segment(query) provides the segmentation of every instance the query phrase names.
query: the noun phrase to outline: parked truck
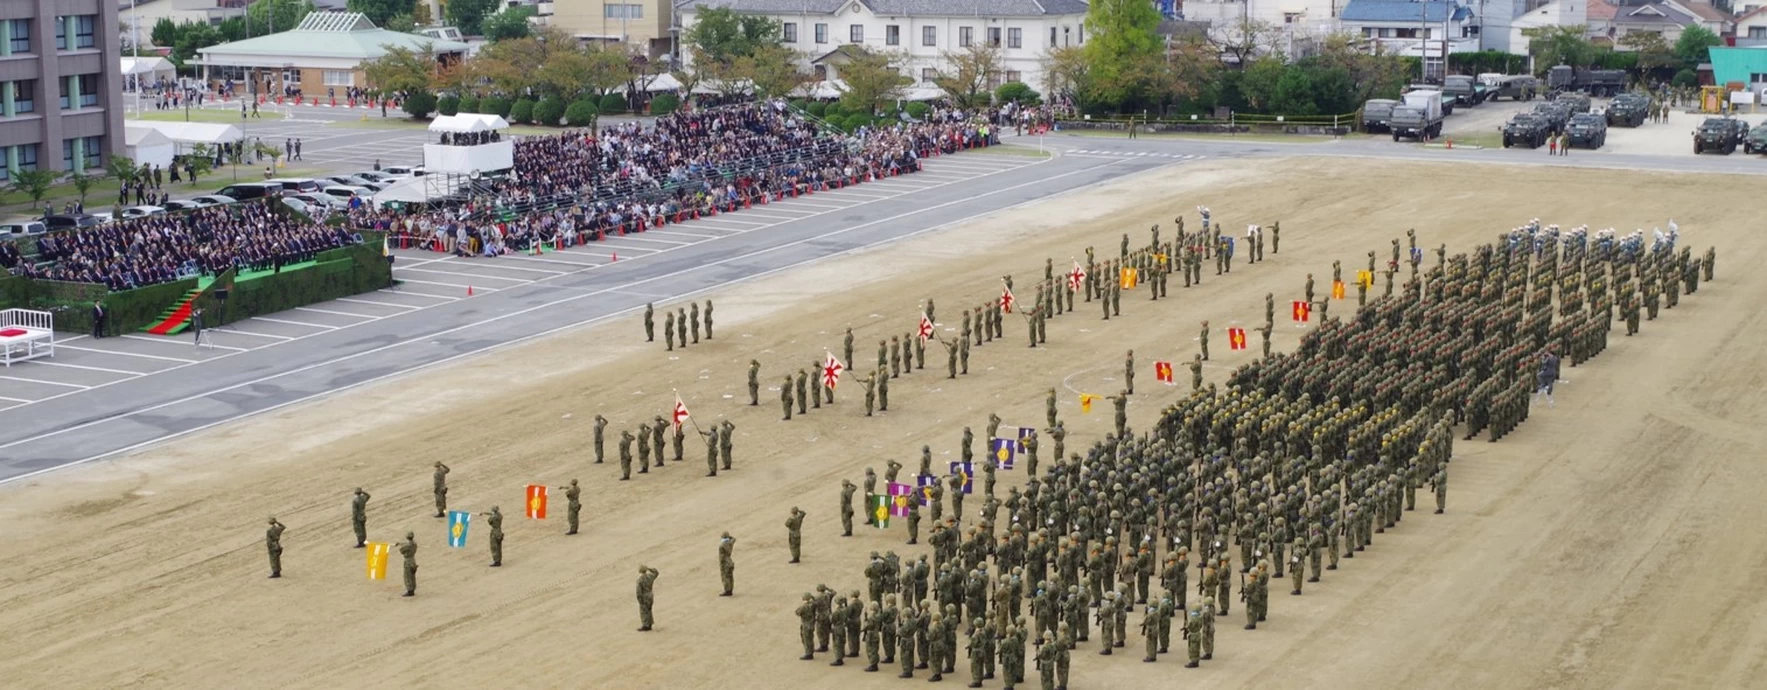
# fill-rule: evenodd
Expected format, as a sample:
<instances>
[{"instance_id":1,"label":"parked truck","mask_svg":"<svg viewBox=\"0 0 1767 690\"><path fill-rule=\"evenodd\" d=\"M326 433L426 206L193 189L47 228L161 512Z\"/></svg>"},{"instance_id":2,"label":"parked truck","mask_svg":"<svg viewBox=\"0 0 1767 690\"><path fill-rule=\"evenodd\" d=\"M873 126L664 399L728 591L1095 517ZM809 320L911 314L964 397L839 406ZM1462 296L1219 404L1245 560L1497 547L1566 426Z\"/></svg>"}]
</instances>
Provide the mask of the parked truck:
<instances>
[{"instance_id":1,"label":"parked truck","mask_svg":"<svg viewBox=\"0 0 1767 690\"><path fill-rule=\"evenodd\" d=\"M1389 131L1389 126L1393 110L1400 102L1389 99L1372 99L1366 101L1361 112L1361 128L1366 133L1385 132Z\"/></svg>"},{"instance_id":2,"label":"parked truck","mask_svg":"<svg viewBox=\"0 0 1767 690\"><path fill-rule=\"evenodd\" d=\"M1550 68L1547 74L1547 89L1552 92L1575 91L1598 97L1608 97L1625 91L1626 75L1625 70L1579 70L1567 65L1558 65Z\"/></svg>"},{"instance_id":3,"label":"parked truck","mask_svg":"<svg viewBox=\"0 0 1767 690\"><path fill-rule=\"evenodd\" d=\"M1439 91L1417 90L1404 94L1401 105L1395 107L1389 125L1395 141L1408 137L1421 140L1440 136L1444 117L1443 112L1443 94Z\"/></svg>"}]
</instances>

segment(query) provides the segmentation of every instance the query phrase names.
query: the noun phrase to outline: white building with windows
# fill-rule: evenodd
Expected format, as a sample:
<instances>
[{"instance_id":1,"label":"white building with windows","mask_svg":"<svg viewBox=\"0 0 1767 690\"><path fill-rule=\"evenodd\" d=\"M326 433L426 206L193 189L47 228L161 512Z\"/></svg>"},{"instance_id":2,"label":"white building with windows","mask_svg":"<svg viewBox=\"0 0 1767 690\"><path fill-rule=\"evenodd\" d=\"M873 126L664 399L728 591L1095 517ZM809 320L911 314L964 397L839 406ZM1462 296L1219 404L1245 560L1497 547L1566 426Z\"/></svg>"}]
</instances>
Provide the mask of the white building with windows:
<instances>
[{"instance_id":1,"label":"white building with windows","mask_svg":"<svg viewBox=\"0 0 1767 690\"><path fill-rule=\"evenodd\" d=\"M1443 74L1443 58L1448 53L1473 52L1481 49L1481 24L1470 8L1453 0L1351 0L1339 14L1342 30L1361 36L1370 42L1371 49L1384 53L1422 58L1426 79L1440 79Z\"/></svg>"},{"instance_id":2,"label":"white building with windows","mask_svg":"<svg viewBox=\"0 0 1767 690\"><path fill-rule=\"evenodd\" d=\"M905 54L916 87L929 87L935 74L950 67L942 55L989 43L1000 47L1002 70L989 78L990 86L1019 80L1046 94L1051 92L1044 76L1043 61L1053 47L1082 45L1086 39L1083 23L1088 6L1081 0L687 0L676 7L683 33L693 25L701 8L726 8L739 13L771 16L783 23L782 45L801 53L801 66L821 79L838 79L838 49L850 45ZM691 57L684 48L682 58L690 63Z\"/></svg>"}]
</instances>

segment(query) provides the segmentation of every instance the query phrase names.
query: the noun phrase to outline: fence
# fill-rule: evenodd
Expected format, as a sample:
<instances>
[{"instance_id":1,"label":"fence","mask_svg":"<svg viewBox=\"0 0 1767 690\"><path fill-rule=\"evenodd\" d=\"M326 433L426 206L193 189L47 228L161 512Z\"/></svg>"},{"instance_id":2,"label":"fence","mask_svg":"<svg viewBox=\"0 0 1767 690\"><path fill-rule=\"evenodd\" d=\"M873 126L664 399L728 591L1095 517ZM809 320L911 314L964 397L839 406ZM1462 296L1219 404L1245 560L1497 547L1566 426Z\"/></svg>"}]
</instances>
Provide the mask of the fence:
<instances>
[{"instance_id":1,"label":"fence","mask_svg":"<svg viewBox=\"0 0 1767 690\"><path fill-rule=\"evenodd\" d=\"M1269 132L1343 135L1355 129L1360 115L1358 111L1346 114L1296 116L1241 113L1230 112L1226 118L1211 118L1195 115L1183 118L1149 118L1137 116L1092 116L1082 119L1065 119L1058 121L1064 129L1126 129L1132 124L1140 131L1194 132L1213 133Z\"/></svg>"}]
</instances>

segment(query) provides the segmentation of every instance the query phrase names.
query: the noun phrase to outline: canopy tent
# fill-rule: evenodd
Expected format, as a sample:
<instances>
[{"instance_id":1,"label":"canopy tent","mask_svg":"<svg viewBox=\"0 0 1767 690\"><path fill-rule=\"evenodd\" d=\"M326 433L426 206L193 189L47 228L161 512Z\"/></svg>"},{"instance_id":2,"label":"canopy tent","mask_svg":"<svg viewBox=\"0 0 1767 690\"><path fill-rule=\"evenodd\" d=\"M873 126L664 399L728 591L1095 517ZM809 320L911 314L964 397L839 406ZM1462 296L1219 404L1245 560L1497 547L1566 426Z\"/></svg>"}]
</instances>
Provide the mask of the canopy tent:
<instances>
[{"instance_id":1,"label":"canopy tent","mask_svg":"<svg viewBox=\"0 0 1767 690\"><path fill-rule=\"evenodd\" d=\"M160 167L166 167L171 165L176 149L174 142L156 129L133 124L125 125L126 155L138 165L152 165Z\"/></svg>"},{"instance_id":2,"label":"canopy tent","mask_svg":"<svg viewBox=\"0 0 1767 690\"><path fill-rule=\"evenodd\" d=\"M428 129L432 132L445 133L465 133L482 132L507 129L510 125L505 119L494 114L461 113L451 116L439 116L433 119Z\"/></svg>"},{"instance_id":3,"label":"canopy tent","mask_svg":"<svg viewBox=\"0 0 1767 690\"><path fill-rule=\"evenodd\" d=\"M217 144L238 142L245 138L242 131L237 126L221 124L192 122L174 122L135 120L128 120L125 125L153 129L177 145L179 151L186 151L198 144L213 146Z\"/></svg>"},{"instance_id":4,"label":"canopy tent","mask_svg":"<svg viewBox=\"0 0 1767 690\"><path fill-rule=\"evenodd\" d=\"M847 88L845 83L837 79L807 83L792 91L793 96L816 99L833 99L841 97Z\"/></svg>"},{"instance_id":5,"label":"canopy tent","mask_svg":"<svg viewBox=\"0 0 1767 690\"><path fill-rule=\"evenodd\" d=\"M678 91L682 89L682 83L671 74L663 73L650 78L646 84L636 78L634 82L643 83L643 90L652 93L672 91Z\"/></svg>"},{"instance_id":6,"label":"canopy tent","mask_svg":"<svg viewBox=\"0 0 1767 690\"><path fill-rule=\"evenodd\" d=\"M138 77L144 81L149 81L159 76L163 76L169 79L175 74L175 67L170 61L162 57L130 57L126 56L121 58L121 75Z\"/></svg>"},{"instance_id":7,"label":"canopy tent","mask_svg":"<svg viewBox=\"0 0 1767 690\"><path fill-rule=\"evenodd\" d=\"M417 177L405 178L373 195L373 201L377 206L391 202L404 203L425 203L458 195L470 185L469 181L453 175L427 175Z\"/></svg>"},{"instance_id":8,"label":"canopy tent","mask_svg":"<svg viewBox=\"0 0 1767 690\"><path fill-rule=\"evenodd\" d=\"M929 84L917 84L902 89L898 99L905 101L931 101L940 99L945 97L945 92L942 88Z\"/></svg>"}]
</instances>

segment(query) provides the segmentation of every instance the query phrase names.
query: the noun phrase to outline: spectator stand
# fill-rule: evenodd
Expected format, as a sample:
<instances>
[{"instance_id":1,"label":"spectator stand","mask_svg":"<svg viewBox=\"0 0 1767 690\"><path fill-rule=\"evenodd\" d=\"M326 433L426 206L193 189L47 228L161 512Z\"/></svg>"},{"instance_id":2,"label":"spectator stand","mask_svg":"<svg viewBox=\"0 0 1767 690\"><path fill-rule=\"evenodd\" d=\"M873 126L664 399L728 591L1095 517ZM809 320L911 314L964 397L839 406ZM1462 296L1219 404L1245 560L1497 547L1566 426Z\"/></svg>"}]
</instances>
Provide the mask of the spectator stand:
<instances>
[{"instance_id":1,"label":"spectator stand","mask_svg":"<svg viewBox=\"0 0 1767 690\"><path fill-rule=\"evenodd\" d=\"M486 174L509 170L515 167L514 142L504 135L510 124L501 117L491 114L460 113L452 116L439 116L433 119L428 129L436 138L436 142L424 144L425 174L422 178L426 200L456 195L462 187L469 187Z\"/></svg>"},{"instance_id":2,"label":"spectator stand","mask_svg":"<svg viewBox=\"0 0 1767 690\"><path fill-rule=\"evenodd\" d=\"M15 362L46 356L54 357L54 316L49 312L15 308L0 310L0 361L8 368Z\"/></svg>"}]
</instances>

